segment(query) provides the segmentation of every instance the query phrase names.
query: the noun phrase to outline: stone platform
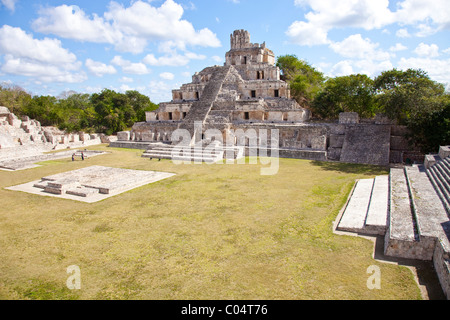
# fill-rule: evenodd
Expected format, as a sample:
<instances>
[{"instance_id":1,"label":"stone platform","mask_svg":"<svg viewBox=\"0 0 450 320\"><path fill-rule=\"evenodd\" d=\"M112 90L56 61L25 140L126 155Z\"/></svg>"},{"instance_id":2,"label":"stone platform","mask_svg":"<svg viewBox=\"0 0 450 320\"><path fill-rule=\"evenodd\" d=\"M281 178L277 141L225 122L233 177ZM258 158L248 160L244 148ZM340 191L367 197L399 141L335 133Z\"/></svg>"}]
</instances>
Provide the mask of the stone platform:
<instances>
[{"instance_id":1,"label":"stone platform","mask_svg":"<svg viewBox=\"0 0 450 320\"><path fill-rule=\"evenodd\" d=\"M443 291L447 298L450 299L450 215L448 197L450 190L450 157L437 159L437 163L431 164L426 161L425 165L414 165L401 168L391 168L389 176L379 176L373 179L364 179L357 181L345 207L337 220L336 231L352 232L361 235L379 235L384 236L384 256L399 259L432 261L434 267Z\"/></svg>"},{"instance_id":2,"label":"stone platform","mask_svg":"<svg viewBox=\"0 0 450 320\"><path fill-rule=\"evenodd\" d=\"M15 150L8 150L9 157L5 157L3 160L0 156L0 170L14 171L28 169L40 166L36 163L52 160L56 160L73 157L71 156L74 154L78 155L77 160L80 159L81 152L83 153L85 158L90 158L99 155L107 154L103 151L87 150L82 150L72 149L51 153L42 153L41 150L34 148L22 148L16 147ZM2 155L6 155L4 151Z\"/></svg>"},{"instance_id":3,"label":"stone platform","mask_svg":"<svg viewBox=\"0 0 450 320\"><path fill-rule=\"evenodd\" d=\"M90 203L99 201L147 184L171 177L173 173L125 169L99 166L92 166L67 172L44 177L37 181L34 181L20 185L6 188L7 190L21 191L45 196L49 196L81 201Z\"/></svg>"},{"instance_id":4,"label":"stone platform","mask_svg":"<svg viewBox=\"0 0 450 320\"><path fill-rule=\"evenodd\" d=\"M338 230L367 234L378 235L383 235L386 231L388 208L388 176L378 176L371 179L362 179L357 181L338 226Z\"/></svg>"}]
</instances>

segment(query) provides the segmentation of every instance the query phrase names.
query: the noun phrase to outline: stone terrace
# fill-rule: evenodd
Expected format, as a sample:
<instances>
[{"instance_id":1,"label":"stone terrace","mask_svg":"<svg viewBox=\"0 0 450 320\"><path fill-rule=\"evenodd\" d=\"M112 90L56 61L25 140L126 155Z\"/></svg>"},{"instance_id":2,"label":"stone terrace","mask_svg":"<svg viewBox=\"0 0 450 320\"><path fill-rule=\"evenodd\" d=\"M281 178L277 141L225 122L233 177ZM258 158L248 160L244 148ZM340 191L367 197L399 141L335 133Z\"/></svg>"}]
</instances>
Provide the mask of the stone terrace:
<instances>
[{"instance_id":1,"label":"stone terrace","mask_svg":"<svg viewBox=\"0 0 450 320\"><path fill-rule=\"evenodd\" d=\"M441 147L441 157L434 156L435 161L430 161L430 156L424 165L406 166L402 168L391 168L389 177L381 176L371 179L358 180L339 219L336 230L371 235L384 235L384 254L391 257L432 261L444 292L449 300L450 298L450 212L448 204L448 197L450 190L450 159L444 151L447 147Z\"/></svg>"},{"instance_id":2,"label":"stone terrace","mask_svg":"<svg viewBox=\"0 0 450 320\"><path fill-rule=\"evenodd\" d=\"M173 176L172 173L124 169L99 166L88 167L45 177L38 181L33 181L22 185L5 188L9 190L28 192L41 195L57 197L86 202L96 202L132 189Z\"/></svg>"}]
</instances>

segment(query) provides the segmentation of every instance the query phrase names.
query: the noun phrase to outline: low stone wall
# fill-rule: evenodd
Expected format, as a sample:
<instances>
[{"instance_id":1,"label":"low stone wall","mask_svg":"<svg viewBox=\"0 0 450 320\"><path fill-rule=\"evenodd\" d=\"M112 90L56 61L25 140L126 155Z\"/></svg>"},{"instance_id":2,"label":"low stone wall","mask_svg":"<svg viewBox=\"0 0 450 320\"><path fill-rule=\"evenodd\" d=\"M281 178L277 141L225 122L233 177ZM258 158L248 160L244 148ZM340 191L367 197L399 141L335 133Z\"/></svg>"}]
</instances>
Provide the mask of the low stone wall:
<instances>
[{"instance_id":1,"label":"low stone wall","mask_svg":"<svg viewBox=\"0 0 450 320\"><path fill-rule=\"evenodd\" d=\"M438 241L435 248L433 256L433 262L435 270L444 293L450 301L450 259L449 252L445 250L442 242Z\"/></svg>"}]
</instances>

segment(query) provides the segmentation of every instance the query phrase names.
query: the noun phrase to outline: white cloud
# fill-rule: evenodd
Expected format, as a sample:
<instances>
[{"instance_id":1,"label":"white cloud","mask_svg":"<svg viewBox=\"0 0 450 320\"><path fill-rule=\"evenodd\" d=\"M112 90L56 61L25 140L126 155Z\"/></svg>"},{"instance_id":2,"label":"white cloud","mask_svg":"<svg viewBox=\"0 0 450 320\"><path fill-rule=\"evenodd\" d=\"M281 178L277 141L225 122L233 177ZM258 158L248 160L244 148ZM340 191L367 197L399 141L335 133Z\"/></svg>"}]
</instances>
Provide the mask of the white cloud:
<instances>
[{"instance_id":1,"label":"white cloud","mask_svg":"<svg viewBox=\"0 0 450 320\"><path fill-rule=\"evenodd\" d=\"M119 80L120 82L125 83L132 83L134 80L132 78L126 77L125 76L120 79Z\"/></svg>"},{"instance_id":2,"label":"white cloud","mask_svg":"<svg viewBox=\"0 0 450 320\"><path fill-rule=\"evenodd\" d=\"M450 29L450 7L447 0L435 0L431 1L427 0L405 0L397 4L398 8L395 14L397 22L405 24L416 25L421 22L418 26L420 30L431 32L431 28L430 24L433 24L435 27L433 32L444 29Z\"/></svg>"},{"instance_id":3,"label":"white cloud","mask_svg":"<svg viewBox=\"0 0 450 320\"><path fill-rule=\"evenodd\" d=\"M34 39L32 35L25 32L21 29L5 25L0 28L0 53L4 54L4 62L1 67L1 71L7 74L13 74L31 77L44 82L81 82L87 79L86 75L83 72L73 73L79 70L81 66L81 62L77 61L76 56L68 50L62 47L61 42L57 39L53 39L45 38L41 40Z\"/></svg>"},{"instance_id":4,"label":"white cloud","mask_svg":"<svg viewBox=\"0 0 450 320\"><path fill-rule=\"evenodd\" d=\"M205 60L206 56L190 52L186 52L182 55L175 53L157 58L152 54L146 55L142 61L146 64L153 66L184 66L188 64L192 60Z\"/></svg>"},{"instance_id":5,"label":"white cloud","mask_svg":"<svg viewBox=\"0 0 450 320\"><path fill-rule=\"evenodd\" d=\"M396 43L395 46L391 46L389 49L389 51L394 52L402 51L407 49L407 47L400 43Z\"/></svg>"},{"instance_id":6,"label":"white cloud","mask_svg":"<svg viewBox=\"0 0 450 320\"><path fill-rule=\"evenodd\" d=\"M135 90L140 92L142 93L147 88L144 86L132 87L128 86L130 85L124 84L120 86L118 90L119 92L123 92Z\"/></svg>"},{"instance_id":7,"label":"white cloud","mask_svg":"<svg viewBox=\"0 0 450 320\"><path fill-rule=\"evenodd\" d=\"M219 56L212 56L211 58L214 62L219 63L223 62L223 58Z\"/></svg>"},{"instance_id":8,"label":"white cloud","mask_svg":"<svg viewBox=\"0 0 450 320\"><path fill-rule=\"evenodd\" d=\"M153 66L183 66L188 64L190 59L185 56L177 54L169 56L164 56L157 58L152 54L147 54L142 61L147 64Z\"/></svg>"},{"instance_id":9,"label":"white cloud","mask_svg":"<svg viewBox=\"0 0 450 320\"><path fill-rule=\"evenodd\" d=\"M396 36L400 38L407 38L411 37L411 36L406 28L402 28L400 29L396 32Z\"/></svg>"},{"instance_id":10,"label":"white cloud","mask_svg":"<svg viewBox=\"0 0 450 320\"><path fill-rule=\"evenodd\" d=\"M87 59L85 63L85 64L89 71L97 76L101 77L105 74L114 74L117 72L115 68L113 66L104 64L105 63L93 61L92 59Z\"/></svg>"},{"instance_id":11,"label":"white cloud","mask_svg":"<svg viewBox=\"0 0 450 320\"><path fill-rule=\"evenodd\" d=\"M301 45L306 45L310 46L317 45L328 44L329 42L327 35L328 29L325 27L319 26L309 23L302 21L296 21L291 24L286 32L287 36L290 37L292 42Z\"/></svg>"},{"instance_id":12,"label":"white cloud","mask_svg":"<svg viewBox=\"0 0 450 320\"><path fill-rule=\"evenodd\" d=\"M61 37L83 41L114 44L117 50L127 52L142 53L149 41L174 41L178 47L183 49L188 45L194 46L217 47L222 45L215 34L207 28L196 30L190 22L182 19L183 7L172 0L166 0L159 8L153 7L150 3L138 0L133 2L130 7L126 7L113 1L110 4L109 9L102 17L96 14L89 16L77 6L62 5L57 7L51 7L43 9L39 12L40 16L32 24L34 30L47 34L54 34Z\"/></svg>"},{"instance_id":13,"label":"white cloud","mask_svg":"<svg viewBox=\"0 0 450 320\"><path fill-rule=\"evenodd\" d=\"M151 101L158 103L166 101L170 101L172 98L172 86L163 81L151 81L149 84L149 92Z\"/></svg>"},{"instance_id":14,"label":"white cloud","mask_svg":"<svg viewBox=\"0 0 450 320\"><path fill-rule=\"evenodd\" d=\"M76 83L85 81L87 78L84 73L73 73L63 68L58 66L45 64L20 58L15 58L10 55L6 55L4 64L2 66L2 72L10 74L20 75L35 78L44 82L59 82Z\"/></svg>"},{"instance_id":15,"label":"white cloud","mask_svg":"<svg viewBox=\"0 0 450 320\"><path fill-rule=\"evenodd\" d=\"M94 13L92 18L86 15L82 9L74 5L63 5L56 7L50 7L44 8L39 11L39 18L33 21L32 26L35 31L47 34L54 34L66 38L82 41L101 43L114 43L121 40L123 36L119 30L115 30L109 22Z\"/></svg>"},{"instance_id":16,"label":"white cloud","mask_svg":"<svg viewBox=\"0 0 450 320\"><path fill-rule=\"evenodd\" d=\"M434 59L427 57L429 58L401 58L398 64L399 68L405 70L409 68L421 69L427 72L431 79L432 79L447 86L447 89L450 89L450 76L448 72L450 69L450 59Z\"/></svg>"},{"instance_id":17,"label":"white cloud","mask_svg":"<svg viewBox=\"0 0 450 320\"><path fill-rule=\"evenodd\" d=\"M354 65L357 69L357 73L364 74L370 77L374 77L378 75L382 72L384 71L393 69L393 65L392 64L389 60L377 61L376 61L364 59L362 60L356 61L355 60Z\"/></svg>"},{"instance_id":18,"label":"white cloud","mask_svg":"<svg viewBox=\"0 0 450 320\"><path fill-rule=\"evenodd\" d=\"M162 79L167 80L173 80L174 78L174 74L173 74L169 72L164 72L159 75Z\"/></svg>"},{"instance_id":19,"label":"white cloud","mask_svg":"<svg viewBox=\"0 0 450 320\"><path fill-rule=\"evenodd\" d=\"M130 61L124 59L120 56L115 56L111 61L111 63L122 68L123 73L136 74L141 75L150 73L150 71L144 63L133 63Z\"/></svg>"},{"instance_id":20,"label":"white cloud","mask_svg":"<svg viewBox=\"0 0 450 320\"><path fill-rule=\"evenodd\" d=\"M45 38L42 40L34 39L32 35L27 33L20 28L12 27L8 25L5 25L0 28L0 52L6 54L10 54L17 57L35 60L43 63L62 64L66 63L71 64L76 62L76 55L61 47L61 40Z\"/></svg>"},{"instance_id":21,"label":"white cloud","mask_svg":"<svg viewBox=\"0 0 450 320\"><path fill-rule=\"evenodd\" d=\"M341 61L334 65L331 70L331 76L341 76L353 74L354 72L350 61L346 60L342 61Z\"/></svg>"},{"instance_id":22,"label":"white cloud","mask_svg":"<svg viewBox=\"0 0 450 320\"><path fill-rule=\"evenodd\" d=\"M418 37L426 37L431 35L437 32L439 30L436 28L434 28L429 25L425 23L417 25L417 26L418 31L414 34Z\"/></svg>"},{"instance_id":23,"label":"white cloud","mask_svg":"<svg viewBox=\"0 0 450 320\"><path fill-rule=\"evenodd\" d=\"M416 48L414 51L416 54L422 57L435 57L439 56L439 49L437 45L435 44L428 45L423 43L420 43Z\"/></svg>"},{"instance_id":24,"label":"white cloud","mask_svg":"<svg viewBox=\"0 0 450 320\"><path fill-rule=\"evenodd\" d=\"M342 0L338 1L332 0L295 0L294 4L305 9L312 9L304 15L304 19L294 21L286 31L287 36L291 38L292 42L302 45L317 45L329 43L328 34L330 30L349 27L360 28L367 30L380 29L385 33L384 27L396 23L402 26L411 26L417 29L415 35L421 37L430 35L444 29L450 29L450 7L447 0L400 0L397 4L396 11L392 11L389 7L389 0ZM402 28L395 33L399 37L410 37L407 28Z\"/></svg>"},{"instance_id":25,"label":"white cloud","mask_svg":"<svg viewBox=\"0 0 450 320\"><path fill-rule=\"evenodd\" d=\"M19 1L17 0L1 0L1 3L8 9L13 12L15 11L15 4Z\"/></svg>"},{"instance_id":26,"label":"white cloud","mask_svg":"<svg viewBox=\"0 0 450 320\"><path fill-rule=\"evenodd\" d=\"M375 28L381 28L393 22L394 16L388 7L389 3L388 0L375 1L369 0L362 0L358 1L350 0L343 0L339 1L331 0L318 1L314 0L296 0L294 4L304 7L309 7L313 10L304 15L305 20L293 22L289 27L286 33L294 43L305 45L310 45L325 44L329 43L328 36L328 31L335 28L350 27L363 28L366 30L371 30Z\"/></svg>"},{"instance_id":27,"label":"white cloud","mask_svg":"<svg viewBox=\"0 0 450 320\"><path fill-rule=\"evenodd\" d=\"M380 45L378 43L374 43L368 38L363 39L360 34L354 34L356 35L351 35L342 41L340 42L334 42L330 44L330 48L337 53L347 58L367 59L372 60L385 60L390 58L390 53L377 49Z\"/></svg>"},{"instance_id":28,"label":"white cloud","mask_svg":"<svg viewBox=\"0 0 450 320\"><path fill-rule=\"evenodd\" d=\"M375 77L383 71L389 70L393 68L392 63L388 60L381 61L377 61L366 59L362 59L358 60L344 60L337 63L331 68L329 76L333 77L338 76L342 76L354 74L364 74L370 77Z\"/></svg>"}]
</instances>

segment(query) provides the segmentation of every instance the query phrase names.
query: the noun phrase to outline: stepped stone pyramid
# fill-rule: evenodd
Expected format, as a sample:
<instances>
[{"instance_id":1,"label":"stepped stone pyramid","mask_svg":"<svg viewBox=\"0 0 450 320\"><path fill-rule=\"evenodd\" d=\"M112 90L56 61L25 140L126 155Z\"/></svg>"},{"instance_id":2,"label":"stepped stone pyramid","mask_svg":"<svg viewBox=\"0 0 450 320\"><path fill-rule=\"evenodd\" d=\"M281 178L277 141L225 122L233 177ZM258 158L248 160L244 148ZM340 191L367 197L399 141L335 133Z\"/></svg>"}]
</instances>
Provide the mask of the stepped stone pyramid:
<instances>
[{"instance_id":1,"label":"stepped stone pyramid","mask_svg":"<svg viewBox=\"0 0 450 320\"><path fill-rule=\"evenodd\" d=\"M389 176L378 176L373 179L364 179L357 181L348 201L338 222L336 230L364 234L384 236L384 255L394 257L432 261L444 293L450 300L450 212L449 208L450 182L450 150L446 146L441 148L440 155L430 155L424 165L414 165L401 168L391 168Z\"/></svg>"},{"instance_id":2,"label":"stepped stone pyramid","mask_svg":"<svg viewBox=\"0 0 450 320\"><path fill-rule=\"evenodd\" d=\"M161 152L161 158L167 158L161 151L161 143L172 145L181 143L176 138L172 138L174 132L178 129L183 129L190 133L189 145L203 148L209 141L202 141L206 130L213 129L219 131L224 146L228 136L238 129L247 130L247 125L256 124L265 125L270 124L274 130L279 123L300 124L309 119L310 111L301 107L295 100L291 98L289 84L280 79L280 70L275 65L275 55L265 44L251 43L249 31L237 30L230 35L230 49L225 55L225 62L223 66L212 66L195 73L192 77L192 82L183 85L178 89L172 90L172 101L160 103L158 110L146 113L146 121L134 124L131 131L118 133L118 142L110 146L144 148L148 151L143 155L155 159ZM311 144L317 145L321 144L321 152L325 153L326 138L323 133L319 132L321 138L316 141L302 144L311 150ZM240 154L240 146L234 145L234 149L229 154ZM260 126L253 129L257 130L268 127ZM204 158L210 160L210 154ZM314 156L319 150L314 150ZM308 151L302 150L303 154Z\"/></svg>"},{"instance_id":3,"label":"stepped stone pyramid","mask_svg":"<svg viewBox=\"0 0 450 320\"><path fill-rule=\"evenodd\" d=\"M211 66L193 74L191 82L182 84L179 88L172 90L172 101L161 102L156 110L146 112L146 121L136 122L130 131L117 132L117 141L110 143L111 147L146 149L155 158L162 144L171 145L186 144L203 148L207 143L207 132L215 130L223 145L244 147L246 156L256 150L264 155L276 149L275 153L281 157L313 160L371 164L387 166L391 163L403 163L407 159L414 161L423 161L423 155L412 149L405 137L406 127L397 125L381 114L369 119L360 119L357 113L344 112L339 115L339 121L331 122L310 121L312 116L311 112L303 102L292 99L289 82L284 81L280 70L276 65L275 54L263 43L251 43L249 31L236 29L230 36L230 50L225 53L225 63L221 66ZM246 133L251 131L256 133L258 141L250 145L250 139L242 140L237 136L242 132ZM274 132L278 137L272 141L261 141L265 135L270 136ZM189 138L179 134L180 129L189 134Z\"/></svg>"}]
</instances>

